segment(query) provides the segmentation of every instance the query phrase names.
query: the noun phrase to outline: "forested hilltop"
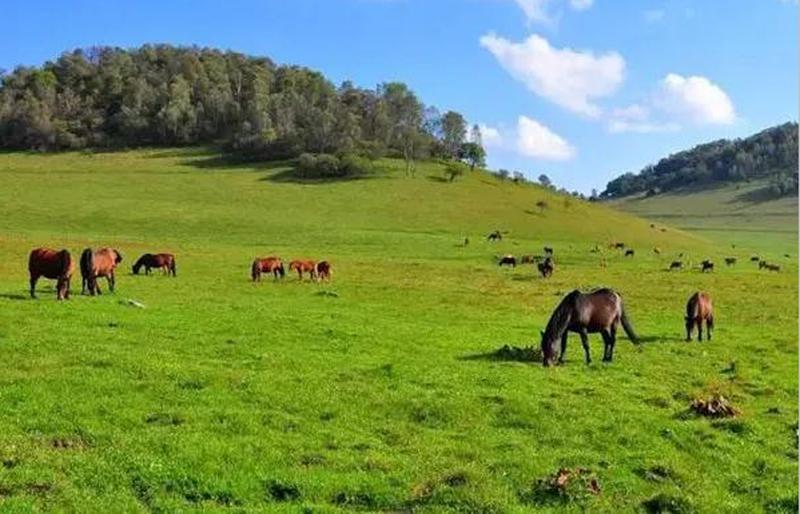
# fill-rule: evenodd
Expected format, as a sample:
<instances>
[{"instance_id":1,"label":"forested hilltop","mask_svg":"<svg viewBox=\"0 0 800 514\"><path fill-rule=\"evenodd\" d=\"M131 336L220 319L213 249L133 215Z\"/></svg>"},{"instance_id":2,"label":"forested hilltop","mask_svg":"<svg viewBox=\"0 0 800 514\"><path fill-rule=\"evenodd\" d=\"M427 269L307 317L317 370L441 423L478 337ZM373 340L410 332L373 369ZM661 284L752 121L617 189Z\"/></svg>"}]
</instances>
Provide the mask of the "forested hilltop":
<instances>
[{"instance_id":1,"label":"forested hilltop","mask_svg":"<svg viewBox=\"0 0 800 514\"><path fill-rule=\"evenodd\" d=\"M777 196L797 193L798 179L798 123L786 123L765 130L744 139L729 140L723 139L694 147L690 150L679 152L661 160L655 165L648 166L637 174L627 173L611 181L601 196L605 198L617 198L639 193L652 195L699 183L747 181L758 178L770 178L770 191Z\"/></svg>"},{"instance_id":2,"label":"forested hilltop","mask_svg":"<svg viewBox=\"0 0 800 514\"><path fill-rule=\"evenodd\" d=\"M50 150L156 145L222 144L230 151L271 158L297 157L301 153L404 157L411 167L415 159L429 157L465 159L475 166L485 158L477 125L468 138L466 121L460 113L449 111L442 114L434 107L426 107L404 83L382 83L374 89L363 89L346 82L337 87L318 72L297 66L277 65L269 59L204 48L145 45L137 49L99 47L72 51L39 67L20 67L3 75L0 87L0 148Z\"/></svg>"}]
</instances>

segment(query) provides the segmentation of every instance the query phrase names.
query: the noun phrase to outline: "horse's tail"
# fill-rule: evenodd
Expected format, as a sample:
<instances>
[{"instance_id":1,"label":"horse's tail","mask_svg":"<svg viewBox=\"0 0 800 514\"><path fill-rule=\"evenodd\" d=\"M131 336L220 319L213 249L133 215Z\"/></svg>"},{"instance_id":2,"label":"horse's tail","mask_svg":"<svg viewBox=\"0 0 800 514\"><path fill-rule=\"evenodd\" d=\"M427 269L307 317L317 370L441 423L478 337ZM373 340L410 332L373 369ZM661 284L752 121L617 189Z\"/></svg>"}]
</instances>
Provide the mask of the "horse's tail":
<instances>
[{"instance_id":1,"label":"horse's tail","mask_svg":"<svg viewBox=\"0 0 800 514\"><path fill-rule=\"evenodd\" d=\"M176 261L174 257L170 259L170 262L169 269L173 276L174 277L176 277Z\"/></svg>"},{"instance_id":2,"label":"horse's tail","mask_svg":"<svg viewBox=\"0 0 800 514\"><path fill-rule=\"evenodd\" d=\"M256 281L260 277L261 271L260 263L258 259L257 259L253 261L251 268L251 277L253 281Z\"/></svg>"},{"instance_id":3,"label":"horse's tail","mask_svg":"<svg viewBox=\"0 0 800 514\"><path fill-rule=\"evenodd\" d=\"M282 279L285 275L285 270L283 262L280 262L280 263L277 269L278 269L279 274Z\"/></svg>"},{"instance_id":4,"label":"horse's tail","mask_svg":"<svg viewBox=\"0 0 800 514\"><path fill-rule=\"evenodd\" d=\"M91 248L87 248L83 250L80 259L80 268L81 274L83 279L89 279L92 273L92 270L94 266L93 256L93 252Z\"/></svg>"},{"instance_id":5,"label":"horse's tail","mask_svg":"<svg viewBox=\"0 0 800 514\"><path fill-rule=\"evenodd\" d=\"M620 320L624 330L626 334L633 344L639 344L639 339L635 332L631 323L627 315L623 304L620 297Z\"/></svg>"}]
</instances>

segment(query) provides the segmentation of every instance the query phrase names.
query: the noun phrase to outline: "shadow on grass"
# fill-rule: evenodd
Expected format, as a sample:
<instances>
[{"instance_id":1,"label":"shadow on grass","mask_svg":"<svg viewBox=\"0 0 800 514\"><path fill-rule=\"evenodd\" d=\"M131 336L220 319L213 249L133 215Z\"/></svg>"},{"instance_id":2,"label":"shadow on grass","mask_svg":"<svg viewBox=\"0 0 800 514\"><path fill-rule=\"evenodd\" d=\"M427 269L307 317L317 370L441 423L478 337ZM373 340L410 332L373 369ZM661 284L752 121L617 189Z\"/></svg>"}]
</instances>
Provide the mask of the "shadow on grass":
<instances>
[{"instance_id":1,"label":"shadow on grass","mask_svg":"<svg viewBox=\"0 0 800 514\"><path fill-rule=\"evenodd\" d=\"M773 200L777 200L789 195L783 195L777 194L768 186L746 191L737 195L726 203L731 204L739 202L744 202L752 204L759 204L768 202Z\"/></svg>"},{"instance_id":2,"label":"shadow on grass","mask_svg":"<svg viewBox=\"0 0 800 514\"><path fill-rule=\"evenodd\" d=\"M442 183L450 183L451 181L443 177L438 176L434 175L430 175L426 177L426 179L433 182Z\"/></svg>"},{"instance_id":3,"label":"shadow on grass","mask_svg":"<svg viewBox=\"0 0 800 514\"><path fill-rule=\"evenodd\" d=\"M309 185L322 185L334 183L350 182L375 179L380 177L372 174L365 174L341 177L319 178L306 178L298 177L294 168L280 171L263 177L258 180L262 181L280 183L289 183ZM283 162L280 167L284 167L290 164Z\"/></svg>"},{"instance_id":4,"label":"shadow on grass","mask_svg":"<svg viewBox=\"0 0 800 514\"><path fill-rule=\"evenodd\" d=\"M652 335L648 336L642 336L638 337L638 342L642 344L651 343L660 343L677 342L681 340L679 338L664 336L659 336Z\"/></svg>"},{"instance_id":5,"label":"shadow on grass","mask_svg":"<svg viewBox=\"0 0 800 514\"><path fill-rule=\"evenodd\" d=\"M532 346L521 347L505 345L497 350L491 352L472 354L458 357L458 360L465 361L483 361L506 362L515 362L538 363L542 363L542 354L540 349Z\"/></svg>"},{"instance_id":6,"label":"shadow on grass","mask_svg":"<svg viewBox=\"0 0 800 514\"><path fill-rule=\"evenodd\" d=\"M0 293L0 299L5 299L9 300L22 301L30 299L30 296L26 294L14 293ZM46 290L40 290L40 292L44 292Z\"/></svg>"}]
</instances>

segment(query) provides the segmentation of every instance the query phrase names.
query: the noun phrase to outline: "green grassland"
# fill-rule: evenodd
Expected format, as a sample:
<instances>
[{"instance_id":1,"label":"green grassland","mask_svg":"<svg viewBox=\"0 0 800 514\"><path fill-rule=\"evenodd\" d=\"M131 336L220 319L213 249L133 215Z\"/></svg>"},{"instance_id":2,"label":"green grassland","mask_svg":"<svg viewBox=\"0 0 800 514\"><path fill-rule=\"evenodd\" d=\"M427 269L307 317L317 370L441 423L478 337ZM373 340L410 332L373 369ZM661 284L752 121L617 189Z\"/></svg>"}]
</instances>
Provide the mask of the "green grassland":
<instances>
[{"instance_id":1,"label":"green grassland","mask_svg":"<svg viewBox=\"0 0 800 514\"><path fill-rule=\"evenodd\" d=\"M448 184L439 165L420 163L415 177L405 177L400 161L380 160L370 178L323 183L294 183L283 165L232 165L204 150L151 150L100 154L0 154L0 511L146 512L205 511L261 512L414 511L430 512L647 511L672 503L674 512L793 512L797 494L797 296L796 233L734 249L695 233L667 227L600 205L565 198L532 185L516 185L477 171ZM568 291L608 285L621 293L643 345L635 346L621 337L613 364L601 364L599 337L591 337L595 363L586 366L576 336L571 336L566 365L545 370L539 363L491 358L501 345L534 346L553 308ZM27 253L35 246L68 247L76 256L84 246L116 246L124 256L115 294L80 296L78 276L69 302L56 302L51 283L41 282L39 300L27 299ZM295 276L253 285L247 275L253 257L326 258L334 264L331 284L298 283ZM718 329L711 342L683 342L683 314L686 298L700 288L714 297ZM563 467L587 467L600 483L599 495L578 487L559 495L535 484ZM557 272L541 280L530 266L500 270L496 255L538 253L545 244L555 247ZM689 414L690 399L720 391L743 412L737 419L713 420ZM144 251L176 253L178 278L130 275L130 264ZM739 266L702 274L696 268L670 273L666 265L682 251L690 262L738 254ZM783 266L780 273L761 272L746 260L754 249ZM632 260L606 247L622 240L638 252ZM484 235L498 228L506 233L502 243L488 243Z\"/></svg>"},{"instance_id":2,"label":"green grassland","mask_svg":"<svg viewBox=\"0 0 800 514\"><path fill-rule=\"evenodd\" d=\"M711 186L674 191L646 198L642 196L630 197L611 204L635 214L695 232L715 241L768 250L783 248L794 255L797 245L798 201L796 196L772 198L766 189L770 183L766 180L756 180L748 183L715 184Z\"/></svg>"}]
</instances>

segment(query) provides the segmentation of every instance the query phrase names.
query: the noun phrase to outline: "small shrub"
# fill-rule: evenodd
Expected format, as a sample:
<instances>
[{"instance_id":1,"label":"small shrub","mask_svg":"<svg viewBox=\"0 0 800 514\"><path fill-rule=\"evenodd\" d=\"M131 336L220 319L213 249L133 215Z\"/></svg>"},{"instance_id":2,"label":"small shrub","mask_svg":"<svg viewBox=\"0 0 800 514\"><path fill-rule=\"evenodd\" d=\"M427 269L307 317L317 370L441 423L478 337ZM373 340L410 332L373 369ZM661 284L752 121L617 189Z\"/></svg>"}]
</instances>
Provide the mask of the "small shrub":
<instances>
[{"instance_id":1,"label":"small shrub","mask_svg":"<svg viewBox=\"0 0 800 514\"><path fill-rule=\"evenodd\" d=\"M278 502L284 502L295 501L301 497L300 489L294 484L275 479L267 481L265 485L267 495L270 500Z\"/></svg>"}]
</instances>

